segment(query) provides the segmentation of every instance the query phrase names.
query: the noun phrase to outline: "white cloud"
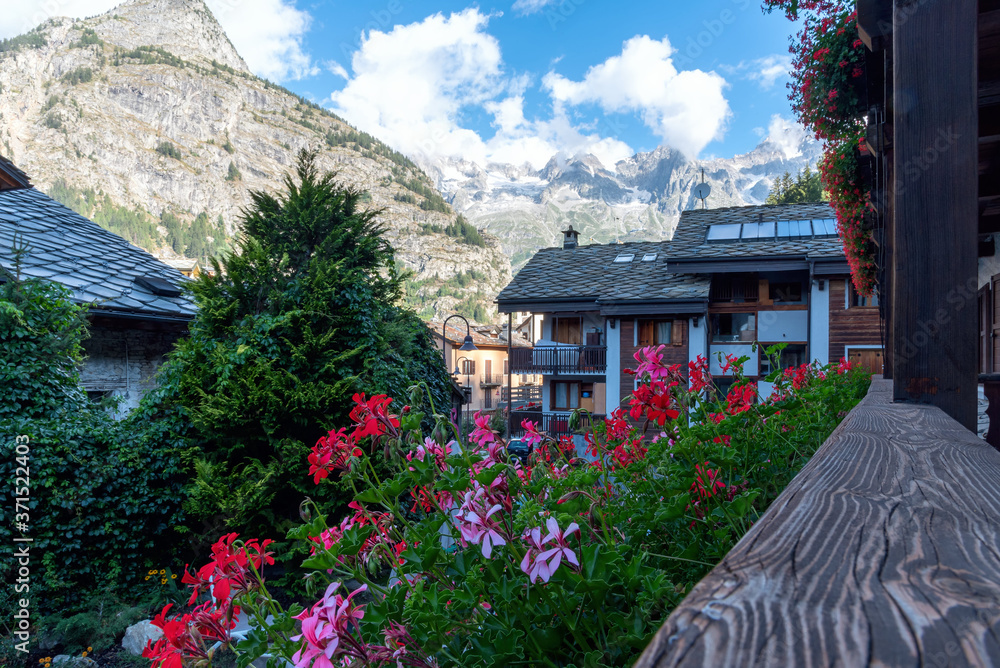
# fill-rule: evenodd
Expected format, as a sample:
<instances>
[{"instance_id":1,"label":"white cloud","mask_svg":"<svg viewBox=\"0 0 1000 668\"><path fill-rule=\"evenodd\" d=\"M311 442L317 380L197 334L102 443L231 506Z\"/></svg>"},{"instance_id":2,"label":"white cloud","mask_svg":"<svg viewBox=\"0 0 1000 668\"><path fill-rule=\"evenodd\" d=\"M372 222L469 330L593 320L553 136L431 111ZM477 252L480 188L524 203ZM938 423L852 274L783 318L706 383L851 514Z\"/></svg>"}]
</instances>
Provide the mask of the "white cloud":
<instances>
[{"instance_id":1,"label":"white cloud","mask_svg":"<svg viewBox=\"0 0 1000 668\"><path fill-rule=\"evenodd\" d=\"M103 13L119 4L122 0L52 0L48 2L5 2L0 17L0 38L6 38L22 34L51 18L65 16L76 18L89 17Z\"/></svg>"},{"instance_id":2,"label":"white cloud","mask_svg":"<svg viewBox=\"0 0 1000 668\"><path fill-rule=\"evenodd\" d=\"M512 7L513 10L523 15L533 14L539 12L547 6L560 3L562 0L516 0Z\"/></svg>"},{"instance_id":3,"label":"white cloud","mask_svg":"<svg viewBox=\"0 0 1000 668\"><path fill-rule=\"evenodd\" d=\"M779 80L787 77L792 67L792 60L790 55L775 54L750 61L742 61L736 65L721 65L720 69L730 75L738 75L745 79L758 82L762 89L768 90L774 87Z\"/></svg>"},{"instance_id":4,"label":"white cloud","mask_svg":"<svg viewBox=\"0 0 1000 668\"><path fill-rule=\"evenodd\" d=\"M790 55L772 55L755 60L751 63L747 76L750 80L757 81L764 90L773 88L778 80L787 77L792 65Z\"/></svg>"},{"instance_id":5,"label":"white cloud","mask_svg":"<svg viewBox=\"0 0 1000 668\"><path fill-rule=\"evenodd\" d=\"M778 146L788 159L801 155L801 145L809 136L807 130L801 125L794 121L784 118L778 114L772 116L767 130L768 134L767 139Z\"/></svg>"},{"instance_id":6,"label":"white cloud","mask_svg":"<svg viewBox=\"0 0 1000 668\"><path fill-rule=\"evenodd\" d=\"M205 0L208 5L225 30L233 44L255 74L277 81L284 81L316 75L321 71L304 50L302 40L310 25L311 17L307 12L297 9L292 0Z\"/></svg>"},{"instance_id":7,"label":"white cloud","mask_svg":"<svg viewBox=\"0 0 1000 668\"><path fill-rule=\"evenodd\" d=\"M638 112L646 125L666 143L693 158L711 141L722 138L731 110L723 92L727 82L716 73L697 70L678 71L672 61L673 50L667 38L657 41L645 36L636 36L625 42L621 53L588 70L581 81L572 81L554 72L547 73L543 82L557 104L579 105L596 102L607 113Z\"/></svg>"},{"instance_id":8,"label":"white cloud","mask_svg":"<svg viewBox=\"0 0 1000 668\"><path fill-rule=\"evenodd\" d=\"M332 60L324 62L324 67L332 74L346 80L350 80L350 76L346 69L338 62Z\"/></svg>"},{"instance_id":9,"label":"white cloud","mask_svg":"<svg viewBox=\"0 0 1000 668\"><path fill-rule=\"evenodd\" d=\"M301 78L319 73L319 69L303 49L302 39L311 21L311 15L294 7L294 0L205 0L240 54L254 73L278 81ZM84 18L103 13L120 4L123 0L49 0L45 2L5 2L0 17L0 39L24 33L50 18L61 16Z\"/></svg>"},{"instance_id":10,"label":"white cloud","mask_svg":"<svg viewBox=\"0 0 1000 668\"><path fill-rule=\"evenodd\" d=\"M532 84L531 76L506 73L498 40L485 31L491 17L473 7L450 15L436 14L416 23L394 27L390 32L370 31L352 58L353 75L343 89L331 94L334 110L355 125L377 136L401 152L419 158L452 157L480 162L528 163L539 169L556 154L592 153L609 165L633 153L626 143L575 127L560 104L549 119L529 119L524 116L524 94ZM462 126L462 111L471 108L482 109L492 116L495 133L489 140Z\"/></svg>"}]
</instances>

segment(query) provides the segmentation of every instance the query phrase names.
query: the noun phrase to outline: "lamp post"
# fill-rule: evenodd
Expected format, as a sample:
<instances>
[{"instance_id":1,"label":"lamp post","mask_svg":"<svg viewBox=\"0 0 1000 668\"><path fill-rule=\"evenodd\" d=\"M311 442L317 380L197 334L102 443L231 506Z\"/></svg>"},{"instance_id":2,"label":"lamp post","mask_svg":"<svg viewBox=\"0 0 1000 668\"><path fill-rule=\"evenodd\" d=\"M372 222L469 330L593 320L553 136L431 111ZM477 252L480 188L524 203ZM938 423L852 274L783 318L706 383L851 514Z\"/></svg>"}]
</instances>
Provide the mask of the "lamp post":
<instances>
[{"instance_id":1,"label":"lamp post","mask_svg":"<svg viewBox=\"0 0 1000 668\"><path fill-rule=\"evenodd\" d=\"M463 388L463 392L467 393L465 406L471 405L472 397L472 392L471 375L468 371L468 367L466 367L466 384ZM471 361L469 357L461 356L456 362L456 366L454 371L454 375L457 376L461 374L461 368L460 363L464 361ZM460 413L460 423L464 429L464 418ZM466 416L469 411L467 407L465 410Z\"/></svg>"},{"instance_id":2,"label":"lamp post","mask_svg":"<svg viewBox=\"0 0 1000 668\"><path fill-rule=\"evenodd\" d=\"M454 318L460 318L465 322L467 332L462 345L457 349L460 351L474 351L478 350L473 341L471 334L471 328L467 319L463 316L457 314L453 314L445 319L442 325L442 345L443 359L446 371L448 370L447 349L448 342L446 329L448 321ZM456 376L458 369L456 362ZM460 422L462 416L460 415Z\"/></svg>"}]
</instances>

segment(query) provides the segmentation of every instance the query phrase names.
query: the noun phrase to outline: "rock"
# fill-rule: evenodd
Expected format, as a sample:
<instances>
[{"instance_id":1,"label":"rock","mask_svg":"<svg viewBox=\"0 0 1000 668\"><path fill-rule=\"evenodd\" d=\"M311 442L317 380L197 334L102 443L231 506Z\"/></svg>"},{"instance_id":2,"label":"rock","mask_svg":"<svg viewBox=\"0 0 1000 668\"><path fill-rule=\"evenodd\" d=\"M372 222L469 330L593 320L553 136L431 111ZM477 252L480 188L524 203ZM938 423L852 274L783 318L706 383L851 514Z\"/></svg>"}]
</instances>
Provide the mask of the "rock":
<instances>
[{"instance_id":1,"label":"rock","mask_svg":"<svg viewBox=\"0 0 1000 668\"><path fill-rule=\"evenodd\" d=\"M65 655L57 655L52 660L52 664L64 668L92 668L97 665L96 662L88 657L84 657Z\"/></svg>"},{"instance_id":2,"label":"rock","mask_svg":"<svg viewBox=\"0 0 1000 668\"><path fill-rule=\"evenodd\" d=\"M122 641L122 646L130 653L137 656L141 655L146 646L149 641L156 641L163 635L161 629L153 625L150 620L143 620L128 627Z\"/></svg>"}]
</instances>

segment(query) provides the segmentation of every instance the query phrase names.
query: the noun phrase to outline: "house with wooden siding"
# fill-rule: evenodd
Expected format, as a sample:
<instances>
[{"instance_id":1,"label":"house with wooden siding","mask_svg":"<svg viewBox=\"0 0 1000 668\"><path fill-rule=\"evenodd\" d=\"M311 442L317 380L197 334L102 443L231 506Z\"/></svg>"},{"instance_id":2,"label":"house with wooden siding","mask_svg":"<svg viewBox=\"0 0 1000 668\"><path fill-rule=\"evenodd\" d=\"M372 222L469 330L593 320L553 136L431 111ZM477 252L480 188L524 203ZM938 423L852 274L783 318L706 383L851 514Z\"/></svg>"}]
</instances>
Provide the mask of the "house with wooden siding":
<instances>
[{"instance_id":1,"label":"house with wooden siding","mask_svg":"<svg viewBox=\"0 0 1000 668\"><path fill-rule=\"evenodd\" d=\"M180 336L185 335L196 306L180 289L186 279L180 272L54 200L32 186L28 177L10 162L0 156L0 282L16 275L53 281L71 289L73 301L88 306L89 336L83 343L86 360L81 372L81 383L91 398L117 396L123 411L136 407L143 394L155 386L155 373Z\"/></svg>"},{"instance_id":2,"label":"house with wooden siding","mask_svg":"<svg viewBox=\"0 0 1000 668\"><path fill-rule=\"evenodd\" d=\"M542 410L532 415L513 415L512 424L516 434L522 418L538 420L549 433L569 433L569 413L581 407L599 419L616 408L633 392L635 379L623 371L635 366L634 355L641 347L663 345L666 363L686 365L701 356L710 360L712 372L723 392L733 382L718 360L726 355L749 356L744 373L761 381L760 393L771 392L764 380L773 364L762 350L775 343L787 343L780 360L782 368L813 361L825 364L846 357L881 373L883 360L878 301L855 294L830 206L823 203L693 210L684 212L670 241L580 246L576 231L566 230L563 247L541 249L497 297L500 312L533 312L539 321L533 348L511 351L511 371L541 375Z\"/></svg>"}]
</instances>

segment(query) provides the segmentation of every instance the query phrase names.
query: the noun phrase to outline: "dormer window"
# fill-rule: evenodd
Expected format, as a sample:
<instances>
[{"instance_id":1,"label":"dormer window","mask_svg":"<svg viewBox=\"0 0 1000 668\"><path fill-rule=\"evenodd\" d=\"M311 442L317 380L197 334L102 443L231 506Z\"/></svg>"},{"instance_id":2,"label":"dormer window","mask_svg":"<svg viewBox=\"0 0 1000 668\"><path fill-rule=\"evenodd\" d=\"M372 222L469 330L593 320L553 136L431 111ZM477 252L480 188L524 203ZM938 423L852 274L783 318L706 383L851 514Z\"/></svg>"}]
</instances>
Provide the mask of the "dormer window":
<instances>
[{"instance_id":1,"label":"dormer window","mask_svg":"<svg viewBox=\"0 0 1000 668\"><path fill-rule=\"evenodd\" d=\"M622 264L631 263L634 259L635 255L630 253L622 253L615 258L613 262L617 264Z\"/></svg>"}]
</instances>

